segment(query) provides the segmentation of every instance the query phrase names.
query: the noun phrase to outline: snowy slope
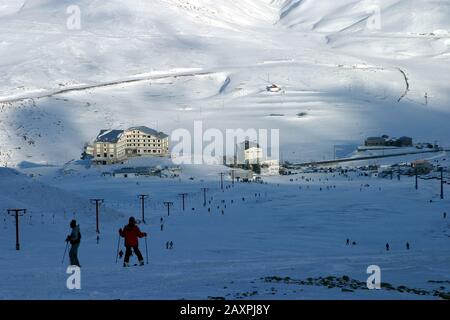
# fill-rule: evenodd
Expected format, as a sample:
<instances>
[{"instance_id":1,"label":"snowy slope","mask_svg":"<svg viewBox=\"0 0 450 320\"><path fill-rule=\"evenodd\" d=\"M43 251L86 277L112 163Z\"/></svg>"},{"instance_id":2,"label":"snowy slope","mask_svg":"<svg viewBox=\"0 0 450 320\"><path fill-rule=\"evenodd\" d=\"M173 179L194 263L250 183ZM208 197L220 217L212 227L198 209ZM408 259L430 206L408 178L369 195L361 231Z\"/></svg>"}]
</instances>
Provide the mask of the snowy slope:
<instances>
[{"instance_id":1,"label":"snowy slope","mask_svg":"<svg viewBox=\"0 0 450 320\"><path fill-rule=\"evenodd\" d=\"M224 129L226 125L283 128L281 135L285 154L297 153L293 160L299 160L298 149L306 150L303 159L321 158L337 143L357 144L366 136L389 131L399 135L407 134L422 140L445 140L448 134L443 125L429 125L435 121L444 121L450 99L447 87L450 72L440 72L448 67L450 41L445 30L449 30L447 15L449 6L445 1L396 0L382 2L381 30L366 30L367 9L373 7L368 1L322 1L318 4L308 1L235 1L179 0L133 1L132 5L122 1L76 1L31 0L20 2L2 1L1 39L0 92L1 109L0 128L0 162L12 165L22 161L64 163L79 156L82 145L92 139L101 127L136 125L134 116L128 117L129 104L140 115L142 123L170 132L178 127L191 127L194 119L209 120L208 126ZM67 30L68 5L78 5L81 11L81 30ZM268 79L284 87L283 94L267 95L264 91ZM100 86L111 83L116 85L48 97L57 92L73 88ZM400 69L408 76L410 88L401 102L396 101L405 94L406 83ZM120 86L119 82L131 79L143 81ZM306 111L310 117L296 119L295 114ZM321 140L317 150L311 150L310 143ZM419 118L427 130L418 129L416 122ZM400 114L404 117L407 109L407 121L396 121ZM282 118L269 118L272 113L285 114ZM16 99L45 97L38 100L15 101ZM429 106L425 106L424 93L429 95ZM182 72L187 78L173 78ZM317 132L318 125L327 129ZM182 108L193 112L180 112Z\"/></svg>"},{"instance_id":2,"label":"snowy slope","mask_svg":"<svg viewBox=\"0 0 450 320\"><path fill-rule=\"evenodd\" d=\"M449 208L448 199L439 200L437 180L420 181L420 191L414 190L414 178L387 180L356 175L314 174L267 178L268 184L239 184L219 191L219 173L228 170L221 166L184 166L180 179L143 178L121 179L101 175L111 167L90 167L78 161L84 144L94 139L100 129L147 125L170 134L176 128L192 130L194 121L202 120L204 128L279 128L283 161L300 162L332 158L335 145L347 156L369 135L412 136L415 141L435 142L449 147L450 91L449 1L399 0L380 1L381 29L367 29L367 23L373 16L375 2L359 0L224 0L106 0L0 0L0 167L0 186L0 229L0 298L203 299L213 296L242 299L245 292L258 292L251 298L430 299L438 297L389 290L344 292L337 288L265 283L261 278L275 276L297 279L346 275L365 282L367 265L381 264L384 281L412 288L449 291L448 223L441 214ZM140 226L149 233L150 264L143 269L122 270L115 262L117 231L130 215L140 216L140 205L136 194L150 193L147 204L148 224ZM65 265L60 262L69 221L74 217L79 221L84 238L79 257L83 266L83 290L76 292L65 289ZM27 207L28 213L21 221L22 252L15 252L13 219L5 213L10 207ZM367 161L359 164L386 164L423 158L449 165L447 153ZM69 30L66 25L69 5L78 5L81 11L81 30ZM102 197L100 244L96 243L94 209L88 199ZM202 206L201 187L208 187L212 212ZM281 93L267 93L265 87L272 82L283 88ZM187 211L181 212L180 192L188 192ZM175 202L169 218L163 201ZM169 239L175 242L175 250L163 249ZM356 241L356 246L345 246L346 237ZM384 251L385 242L391 243L391 252ZM164 219L164 231L160 231L160 217ZM406 251L405 243L410 241L412 250ZM125 283L140 283L133 288Z\"/></svg>"},{"instance_id":3,"label":"snowy slope","mask_svg":"<svg viewBox=\"0 0 450 320\"><path fill-rule=\"evenodd\" d=\"M61 262L69 222L73 217L71 212L57 214L53 223L50 207L43 218L33 213L31 224L26 215L21 221L21 251L15 252L13 218L5 216L0 225L1 298L38 299L206 299L211 296L234 299L440 299L436 296L396 290L356 290L344 293L339 287L293 285L266 283L262 278L274 276L302 279L345 275L365 283L368 265L377 264L382 268L382 281L391 285L430 291L450 292L448 267L450 262L447 247L450 231L448 222L441 217L449 204L448 200L438 201L436 181L420 181L420 191L414 190L414 178L402 177L402 181L363 177L351 172L348 176L329 174L305 174L267 179L268 184L240 183L232 187L229 179L225 179L226 191L220 191L218 177L221 167L186 167L180 179L141 178L131 179L105 177L74 164L67 167L71 171L64 175L56 168L43 167L27 168L25 172L42 174L42 182L86 198L94 196L105 198L100 215L100 243L96 242L93 206L82 214L76 214L83 236L80 251L82 270L82 290L69 291L65 286L67 261ZM146 201L146 223L139 226L148 233L149 264L141 268L122 269L121 262L115 263L118 236L116 231L125 224L129 215L140 217L140 203L135 194L144 192L150 193L152 198ZM42 193L37 187L37 192L48 201L61 204L68 199L57 194ZM199 187L209 187L207 208L202 206L203 195ZM181 208L180 192L188 192L185 212ZM174 201L169 217L162 201ZM108 210L123 212L124 216L111 219ZM174 241L174 250L164 249L167 241ZM18 180L11 179L12 191L17 191ZM356 241L357 245L345 246L346 238ZM140 245L145 257L145 241L141 239ZM388 253L384 248L386 242L390 243L391 249ZM30 209L41 202L26 203ZM0 192L5 193L7 188L2 182ZM406 241L412 245L409 251L405 248ZM159 230L162 217L165 230Z\"/></svg>"},{"instance_id":4,"label":"snowy slope","mask_svg":"<svg viewBox=\"0 0 450 320\"><path fill-rule=\"evenodd\" d=\"M440 30L450 30L450 23L448 19L450 11L449 3L444 0L431 1L421 0L395 0L373 1L349 0L340 1L324 0L319 2L311 0L290 0L281 2L280 18L279 23L290 28L299 28L305 30L313 30L321 32L348 32L367 31L367 21L376 12L380 13L381 28L383 33L430 33Z\"/></svg>"},{"instance_id":5,"label":"snowy slope","mask_svg":"<svg viewBox=\"0 0 450 320\"><path fill-rule=\"evenodd\" d=\"M91 207L89 203L89 199L78 196L72 192L68 192L53 186L42 183L37 180L38 175L33 175L33 177L29 177L15 170L7 168L0 168L0 188L2 191L0 197L0 213L5 214L9 208L28 208L27 216L25 218L27 223L39 223L43 219L50 221L66 216L66 217L87 216L87 213L91 213ZM113 210L107 210L107 219L118 218L119 214ZM60 170L61 174L64 174L64 170Z\"/></svg>"}]
</instances>

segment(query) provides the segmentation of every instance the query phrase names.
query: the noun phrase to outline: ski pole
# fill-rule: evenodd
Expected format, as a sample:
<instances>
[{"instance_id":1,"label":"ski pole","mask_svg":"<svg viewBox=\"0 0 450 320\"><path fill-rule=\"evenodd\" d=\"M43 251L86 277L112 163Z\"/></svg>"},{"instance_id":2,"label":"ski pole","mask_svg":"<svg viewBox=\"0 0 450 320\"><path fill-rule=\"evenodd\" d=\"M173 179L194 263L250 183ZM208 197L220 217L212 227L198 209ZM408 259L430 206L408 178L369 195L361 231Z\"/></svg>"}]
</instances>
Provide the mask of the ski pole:
<instances>
[{"instance_id":1,"label":"ski pole","mask_svg":"<svg viewBox=\"0 0 450 320\"><path fill-rule=\"evenodd\" d=\"M67 240L65 249L62 260L62 265L64 262L64 261L66 253L69 243Z\"/></svg>"},{"instance_id":2,"label":"ski pole","mask_svg":"<svg viewBox=\"0 0 450 320\"><path fill-rule=\"evenodd\" d=\"M120 240L121 236L119 235L117 247L116 256L116 265L118 261L119 252Z\"/></svg>"},{"instance_id":3,"label":"ski pole","mask_svg":"<svg viewBox=\"0 0 450 320\"><path fill-rule=\"evenodd\" d=\"M145 240L146 250L146 255L147 265L148 263L148 251L147 240L147 236L145 236Z\"/></svg>"}]
</instances>

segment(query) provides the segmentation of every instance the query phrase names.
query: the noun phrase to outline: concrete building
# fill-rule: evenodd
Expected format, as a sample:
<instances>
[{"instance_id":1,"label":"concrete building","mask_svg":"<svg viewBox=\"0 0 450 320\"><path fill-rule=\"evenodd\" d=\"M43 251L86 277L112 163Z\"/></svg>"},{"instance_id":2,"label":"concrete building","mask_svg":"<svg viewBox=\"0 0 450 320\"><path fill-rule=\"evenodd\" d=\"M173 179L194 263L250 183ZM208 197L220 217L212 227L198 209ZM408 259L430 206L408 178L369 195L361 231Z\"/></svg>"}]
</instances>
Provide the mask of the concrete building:
<instances>
[{"instance_id":1,"label":"concrete building","mask_svg":"<svg viewBox=\"0 0 450 320\"><path fill-rule=\"evenodd\" d=\"M246 140L236 145L235 152L235 158L237 164L258 164L262 161L263 157L263 151L261 147L257 143Z\"/></svg>"},{"instance_id":2,"label":"concrete building","mask_svg":"<svg viewBox=\"0 0 450 320\"><path fill-rule=\"evenodd\" d=\"M234 178L239 182L248 182L253 180L254 178L254 174L252 171L248 170L243 170L239 169L234 171Z\"/></svg>"},{"instance_id":3,"label":"concrete building","mask_svg":"<svg viewBox=\"0 0 450 320\"><path fill-rule=\"evenodd\" d=\"M412 172L410 173L415 174L416 170L418 174L427 174L433 171L434 167L429 161L425 160L416 160L411 162Z\"/></svg>"},{"instance_id":4,"label":"concrete building","mask_svg":"<svg viewBox=\"0 0 450 320\"><path fill-rule=\"evenodd\" d=\"M389 136L385 135L381 136L383 137L370 137L365 140L365 146L368 147L412 147L413 145L413 139L410 137L403 136L397 139L395 138L389 138Z\"/></svg>"},{"instance_id":5,"label":"concrete building","mask_svg":"<svg viewBox=\"0 0 450 320\"><path fill-rule=\"evenodd\" d=\"M169 152L169 146L168 135L149 128L144 126L132 127L126 130L101 130L99 134L93 143L85 148L86 154L92 155L92 161L97 164L111 164L121 162L132 157L145 156L167 156Z\"/></svg>"},{"instance_id":6,"label":"concrete building","mask_svg":"<svg viewBox=\"0 0 450 320\"><path fill-rule=\"evenodd\" d=\"M265 160L261 162L261 175L267 175L265 176L272 175L279 175L280 169L279 161L277 160Z\"/></svg>"},{"instance_id":7,"label":"concrete building","mask_svg":"<svg viewBox=\"0 0 450 320\"><path fill-rule=\"evenodd\" d=\"M151 155L155 155L164 156L168 155L169 149L168 135L162 133L144 126L138 127L132 127L126 130L123 135L125 155L127 157Z\"/></svg>"},{"instance_id":8,"label":"concrete building","mask_svg":"<svg viewBox=\"0 0 450 320\"><path fill-rule=\"evenodd\" d=\"M410 137L403 136L397 139L396 140L396 146L403 147L412 147L413 145L413 139Z\"/></svg>"},{"instance_id":9,"label":"concrete building","mask_svg":"<svg viewBox=\"0 0 450 320\"><path fill-rule=\"evenodd\" d=\"M386 144L386 139L382 137L370 137L365 140L365 146L385 146Z\"/></svg>"}]
</instances>

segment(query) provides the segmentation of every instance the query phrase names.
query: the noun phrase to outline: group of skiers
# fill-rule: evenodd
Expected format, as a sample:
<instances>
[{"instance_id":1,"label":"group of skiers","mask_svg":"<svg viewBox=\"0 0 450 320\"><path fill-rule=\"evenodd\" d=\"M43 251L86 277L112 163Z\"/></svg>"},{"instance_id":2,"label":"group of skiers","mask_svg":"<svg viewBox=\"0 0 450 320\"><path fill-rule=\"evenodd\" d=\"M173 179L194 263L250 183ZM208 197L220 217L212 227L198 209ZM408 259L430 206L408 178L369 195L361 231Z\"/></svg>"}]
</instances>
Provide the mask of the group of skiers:
<instances>
[{"instance_id":1,"label":"group of skiers","mask_svg":"<svg viewBox=\"0 0 450 320\"><path fill-rule=\"evenodd\" d=\"M129 261L132 253L136 254L140 266L144 266L144 259L139 249L139 238L147 237L147 232L142 232L136 224L136 220L134 217L130 217L127 225L119 229L119 235L125 239L125 248L126 248L123 267L130 267ZM81 267L78 258L78 250L81 240L81 236L80 227L74 219L70 223L71 232L66 239L66 244L71 243L71 248L69 252L70 264ZM166 241L166 249L173 249L173 241ZM346 245L356 245L356 241L350 242L350 238L346 238ZM390 245L386 242L386 251L390 251ZM409 250L411 245L407 241L406 245L406 249ZM163 218L160 219L161 225L161 232L163 229ZM443 212L443 218L446 219L447 213Z\"/></svg>"},{"instance_id":2,"label":"group of skiers","mask_svg":"<svg viewBox=\"0 0 450 320\"><path fill-rule=\"evenodd\" d=\"M173 241L167 241L166 244L166 249L171 250L169 249L173 249Z\"/></svg>"},{"instance_id":3,"label":"group of skiers","mask_svg":"<svg viewBox=\"0 0 450 320\"><path fill-rule=\"evenodd\" d=\"M134 217L130 217L127 225L119 229L119 235L125 239L125 248L126 248L123 267L130 267L129 263L130 257L133 252L137 256L139 265L144 265L144 259L139 249L139 243L138 239L143 237L147 237L147 233L141 231L136 224L136 220ZM80 227L77 223L75 219L70 222L71 233L66 237L66 244L71 243L71 248L69 252L70 264L76 266L81 267L78 258L78 249L80 245L81 235L80 231Z\"/></svg>"},{"instance_id":4,"label":"group of skiers","mask_svg":"<svg viewBox=\"0 0 450 320\"><path fill-rule=\"evenodd\" d=\"M139 238L147 237L147 232L142 232L136 224L136 219L130 216L128 224L118 230L120 237L125 238L125 254L123 267L128 267L130 266L129 262L130 258L134 251L134 253L138 259L138 264L143 267L144 263L144 259L140 250L139 249ZM77 223L75 219L70 222L71 233L66 237L66 242L71 244L71 248L69 252L70 264L76 266L81 267L78 258L78 250L80 243L81 238L80 227ZM173 249L173 241L166 241L166 249Z\"/></svg>"},{"instance_id":5,"label":"group of skiers","mask_svg":"<svg viewBox=\"0 0 450 320\"><path fill-rule=\"evenodd\" d=\"M355 245L357 244L356 241L352 241L352 243L348 237L346 240L346 245L351 245L349 244ZM386 246L386 251L389 251L390 250L390 246L389 243L386 243L385 248ZM410 250L410 246L409 242L406 242L406 249L409 250Z\"/></svg>"}]
</instances>

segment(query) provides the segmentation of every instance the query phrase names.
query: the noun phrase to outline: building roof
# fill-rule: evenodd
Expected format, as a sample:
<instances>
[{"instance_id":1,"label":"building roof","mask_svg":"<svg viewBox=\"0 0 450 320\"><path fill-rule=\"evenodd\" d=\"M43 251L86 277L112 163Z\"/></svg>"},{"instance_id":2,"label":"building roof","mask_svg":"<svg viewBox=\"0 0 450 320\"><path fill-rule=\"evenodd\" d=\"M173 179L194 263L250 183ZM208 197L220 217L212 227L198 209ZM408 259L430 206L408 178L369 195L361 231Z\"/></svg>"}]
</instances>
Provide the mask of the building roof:
<instances>
[{"instance_id":1,"label":"building roof","mask_svg":"<svg viewBox=\"0 0 450 320\"><path fill-rule=\"evenodd\" d=\"M134 174L132 173L139 174L149 174L154 171L158 169L150 167L149 167L123 167L125 168L120 168L113 171L114 174Z\"/></svg>"},{"instance_id":2,"label":"building roof","mask_svg":"<svg viewBox=\"0 0 450 320\"><path fill-rule=\"evenodd\" d=\"M159 132L153 129L149 128L145 126L139 126L135 127L132 127L126 130L128 131L137 130L145 133L149 135L155 136L161 139L167 138L168 136L169 135L162 133L164 132Z\"/></svg>"},{"instance_id":3,"label":"building roof","mask_svg":"<svg viewBox=\"0 0 450 320\"><path fill-rule=\"evenodd\" d=\"M101 130L95 141L97 142L101 142L116 143L124 132L123 130L110 130L104 129L102 130Z\"/></svg>"},{"instance_id":4,"label":"building roof","mask_svg":"<svg viewBox=\"0 0 450 320\"><path fill-rule=\"evenodd\" d=\"M369 137L365 139L367 140L365 141L377 141L384 140L382 141L386 140L386 138L380 137Z\"/></svg>"},{"instance_id":5,"label":"building roof","mask_svg":"<svg viewBox=\"0 0 450 320\"><path fill-rule=\"evenodd\" d=\"M260 148L259 144L255 142L246 140L240 143L239 142L239 147L245 149L243 150L247 150L251 148Z\"/></svg>"}]
</instances>

